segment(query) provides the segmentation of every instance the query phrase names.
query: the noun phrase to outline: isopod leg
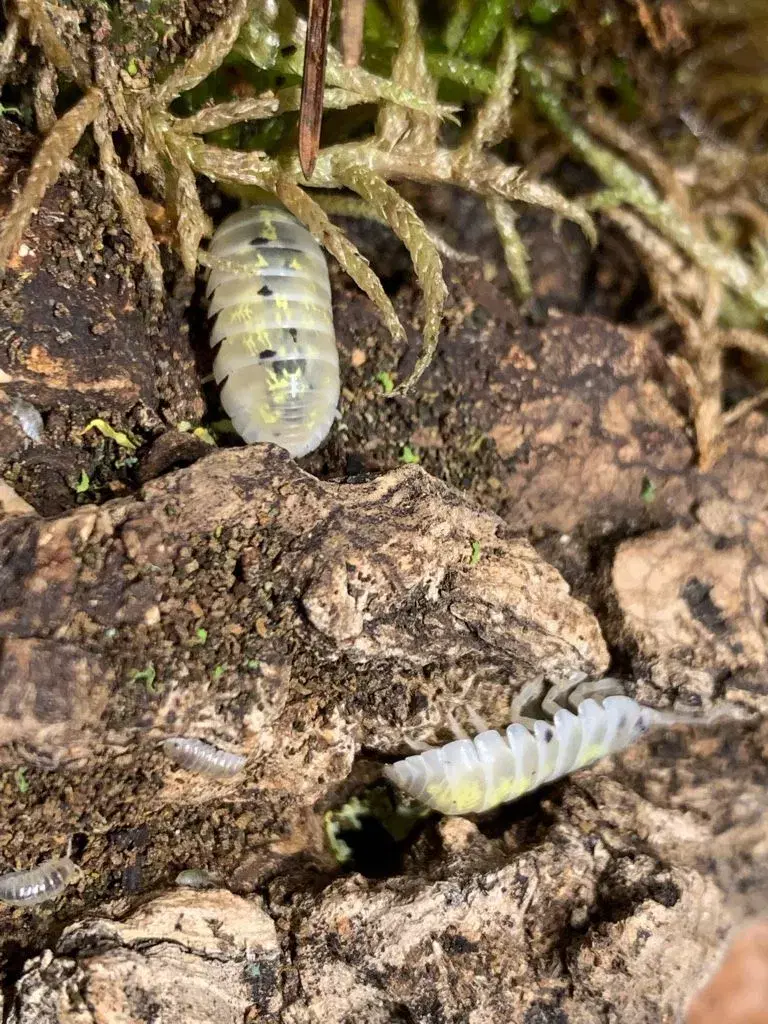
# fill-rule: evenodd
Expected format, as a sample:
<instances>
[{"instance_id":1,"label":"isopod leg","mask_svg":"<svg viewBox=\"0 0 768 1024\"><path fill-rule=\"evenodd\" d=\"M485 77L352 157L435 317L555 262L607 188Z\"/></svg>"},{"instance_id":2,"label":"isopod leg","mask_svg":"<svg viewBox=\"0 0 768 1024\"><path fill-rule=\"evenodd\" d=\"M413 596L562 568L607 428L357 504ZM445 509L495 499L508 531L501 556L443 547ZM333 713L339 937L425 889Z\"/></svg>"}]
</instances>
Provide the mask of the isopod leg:
<instances>
[{"instance_id":1,"label":"isopod leg","mask_svg":"<svg viewBox=\"0 0 768 1024\"><path fill-rule=\"evenodd\" d=\"M574 709L578 708L579 704L589 698L596 700L599 704L607 696L625 696L625 689L619 680L609 677L598 680L588 680L578 683L569 694L568 701Z\"/></svg>"},{"instance_id":2,"label":"isopod leg","mask_svg":"<svg viewBox=\"0 0 768 1024\"><path fill-rule=\"evenodd\" d=\"M452 713L449 710L446 715L446 720L452 734L458 739L468 739L469 737L465 729L460 725L458 721Z\"/></svg>"},{"instance_id":3,"label":"isopod leg","mask_svg":"<svg viewBox=\"0 0 768 1024\"><path fill-rule=\"evenodd\" d=\"M543 679L538 679L525 684L518 694L513 698L510 709L511 720L510 724L519 723L532 732L536 719L522 714L524 710L531 703L540 699L543 688Z\"/></svg>"},{"instance_id":4,"label":"isopod leg","mask_svg":"<svg viewBox=\"0 0 768 1024\"><path fill-rule=\"evenodd\" d=\"M566 703L560 699L572 693L588 679L584 672L574 672L566 678L554 683L549 689L541 702L542 710L550 719L554 719L555 712L566 708Z\"/></svg>"},{"instance_id":5,"label":"isopod leg","mask_svg":"<svg viewBox=\"0 0 768 1024\"><path fill-rule=\"evenodd\" d=\"M480 733L488 731L490 727L489 723L474 709L471 707L467 707L467 716L472 726L476 733Z\"/></svg>"}]
</instances>

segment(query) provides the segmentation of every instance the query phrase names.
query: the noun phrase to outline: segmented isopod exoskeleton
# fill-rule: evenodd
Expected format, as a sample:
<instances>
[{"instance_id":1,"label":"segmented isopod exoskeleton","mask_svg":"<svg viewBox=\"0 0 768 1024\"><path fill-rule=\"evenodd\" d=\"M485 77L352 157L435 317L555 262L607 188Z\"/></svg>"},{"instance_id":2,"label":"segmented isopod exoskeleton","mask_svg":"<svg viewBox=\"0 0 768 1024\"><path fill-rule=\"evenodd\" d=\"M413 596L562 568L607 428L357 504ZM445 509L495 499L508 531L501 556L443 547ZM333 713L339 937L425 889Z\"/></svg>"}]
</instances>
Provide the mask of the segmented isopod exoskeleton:
<instances>
[{"instance_id":1,"label":"segmented isopod exoskeleton","mask_svg":"<svg viewBox=\"0 0 768 1024\"><path fill-rule=\"evenodd\" d=\"M181 871L175 878L175 885L182 887L186 887L196 889L202 889L215 887L219 884L220 880L218 876L204 869L200 869L192 868Z\"/></svg>"},{"instance_id":2,"label":"segmented isopod exoskeleton","mask_svg":"<svg viewBox=\"0 0 768 1024\"><path fill-rule=\"evenodd\" d=\"M196 738L174 737L163 742L163 749L166 755L186 770L213 777L221 778L233 776L242 770L246 763L246 757L225 751Z\"/></svg>"},{"instance_id":3,"label":"segmented isopod exoskeleton","mask_svg":"<svg viewBox=\"0 0 768 1024\"><path fill-rule=\"evenodd\" d=\"M42 417L38 409L32 404L17 397L12 403L11 410L18 421L24 434L34 442L39 442L43 439L44 425Z\"/></svg>"},{"instance_id":4,"label":"segmented isopod exoskeleton","mask_svg":"<svg viewBox=\"0 0 768 1024\"><path fill-rule=\"evenodd\" d=\"M692 720L644 706L622 694L618 680L609 679L587 682L581 677L553 687L540 704L548 720L535 720L519 716L519 712L532 693L527 687L513 705L513 717L518 720L502 733L486 729L470 739L464 738L404 759L384 769L387 777L417 801L444 814L457 815L482 812L518 798L551 781L626 748L653 725ZM566 694L576 714L558 704L557 699Z\"/></svg>"},{"instance_id":5,"label":"segmented isopod exoskeleton","mask_svg":"<svg viewBox=\"0 0 768 1024\"><path fill-rule=\"evenodd\" d=\"M213 235L209 251L210 272L207 289L210 317L215 317L210 338L211 347L220 345L213 366L216 382L224 382L220 401L240 436L248 443L273 442L297 458L316 449L326 437L335 418L340 388L338 354L335 341L328 270L322 251L308 231L284 209L270 206L257 206L241 210L225 219Z\"/></svg>"},{"instance_id":6,"label":"segmented isopod exoskeleton","mask_svg":"<svg viewBox=\"0 0 768 1024\"><path fill-rule=\"evenodd\" d=\"M29 907L56 898L79 873L79 869L68 856L47 860L32 869L13 872L0 876L0 901L16 906Z\"/></svg>"}]
</instances>

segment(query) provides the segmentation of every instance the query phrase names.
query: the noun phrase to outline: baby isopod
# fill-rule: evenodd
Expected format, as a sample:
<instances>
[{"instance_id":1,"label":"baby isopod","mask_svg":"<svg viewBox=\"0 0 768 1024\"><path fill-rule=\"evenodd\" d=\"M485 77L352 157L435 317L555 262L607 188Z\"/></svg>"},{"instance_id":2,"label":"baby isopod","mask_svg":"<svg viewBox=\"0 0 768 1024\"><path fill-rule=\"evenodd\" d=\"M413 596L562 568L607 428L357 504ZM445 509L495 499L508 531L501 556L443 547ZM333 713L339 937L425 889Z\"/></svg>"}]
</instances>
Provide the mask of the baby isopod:
<instances>
[{"instance_id":1,"label":"baby isopod","mask_svg":"<svg viewBox=\"0 0 768 1024\"><path fill-rule=\"evenodd\" d=\"M23 432L32 442L39 442L43 439L44 425L42 417L38 409L32 404L18 398L12 402L11 411L18 421Z\"/></svg>"},{"instance_id":2,"label":"baby isopod","mask_svg":"<svg viewBox=\"0 0 768 1024\"><path fill-rule=\"evenodd\" d=\"M169 758L186 770L216 778L223 778L236 775L247 764L244 756L228 752L195 738L176 737L166 740L163 744L163 750Z\"/></svg>"},{"instance_id":3,"label":"baby isopod","mask_svg":"<svg viewBox=\"0 0 768 1024\"><path fill-rule=\"evenodd\" d=\"M339 366L332 314L330 285L326 261L317 242L294 217L282 208L262 205L246 208L226 218L213 235L208 255L211 268L207 288L210 317L214 319L210 339L211 348L218 347L213 366L216 382L222 383L221 402L236 430L247 443L273 442L297 458L316 449L328 434L336 413L340 389Z\"/></svg>"},{"instance_id":4,"label":"baby isopod","mask_svg":"<svg viewBox=\"0 0 768 1024\"><path fill-rule=\"evenodd\" d=\"M518 720L503 732L485 729L471 739L464 738L404 759L384 769L385 775L413 799L448 816L483 812L515 799L567 774L626 748L653 725L691 720L644 706L622 694L617 680L605 679L588 683L580 675L577 680L553 687L540 704L548 719L535 720L518 716L518 712L531 695L530 687L525 689L513 706L513 716ZM556 700L565 693L576 713L560 706Z\"/></svg>"},{"instance_id":5,"label":"baby isopod","mask_svg":"<svg viewBox=\"0 0 768 1024\"><path fill-rule=\"evenodd\" d=\"M69 857L65 856L46 861L31 869L11 872L0 877L0 901L16 906L29 907L57 898L80 871Z\"/></svg>"}]
</instances>

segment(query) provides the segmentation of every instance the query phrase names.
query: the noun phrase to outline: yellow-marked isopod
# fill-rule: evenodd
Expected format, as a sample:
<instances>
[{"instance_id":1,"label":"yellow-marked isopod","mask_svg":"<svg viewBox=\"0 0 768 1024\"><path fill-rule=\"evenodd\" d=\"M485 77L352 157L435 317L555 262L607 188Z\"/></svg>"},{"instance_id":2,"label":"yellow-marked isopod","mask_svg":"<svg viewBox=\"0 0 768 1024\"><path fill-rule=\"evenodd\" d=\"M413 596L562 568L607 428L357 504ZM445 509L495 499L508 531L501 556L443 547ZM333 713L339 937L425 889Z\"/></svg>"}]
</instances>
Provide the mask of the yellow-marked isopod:
<instances>
[{"instance_id":1,"label":"yellow-marked isopod","mask_svg":"<svg viewBox=\"0 0 768 1024\"><path fill-rule=\"evenodd\" d=\"M270 442L285 448L294 457L305 455L319 447L328 434L336 414L340 388L338 354L335 339L327 265L321 249L307 230L291 215L280 207L253 205L226 218L214 234L207 257L210 268L207 290L212 327L210 345L218 348L213 367L216 381L223 384L220 399L236 430L247 443Z\"/></svg>"}]
</instances>

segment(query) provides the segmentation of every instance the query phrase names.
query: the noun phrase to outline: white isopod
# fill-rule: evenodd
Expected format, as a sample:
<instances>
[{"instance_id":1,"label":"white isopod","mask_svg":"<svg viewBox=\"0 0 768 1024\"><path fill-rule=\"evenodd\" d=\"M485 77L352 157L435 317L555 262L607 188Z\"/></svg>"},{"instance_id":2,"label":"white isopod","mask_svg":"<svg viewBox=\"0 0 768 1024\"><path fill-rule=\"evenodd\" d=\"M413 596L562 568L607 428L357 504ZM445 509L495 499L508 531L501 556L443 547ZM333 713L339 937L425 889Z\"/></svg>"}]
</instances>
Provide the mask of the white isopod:
<instances>
[{"instance_id":1,"label":"white isopod","mask_svg":"<svg viewBox=\"0 0 768 1024\"><path fill-rule=\"evenodd\" d=\"M516 799L545 784L627 747L654 725L687 721L691 719L646 707L622 694L619 681L608 678L589 683L581 674L551 688L540 705L547 720L536 720L520 716L520 711L533 695L532 687L526 687L512 705L514 722L503 732L485 729L471 739L463 738L399 761L384 769L384 775L419 803L447 815L460 815L483 812ZM566 694L576 714L556 702Z\"/></svg>"},{"instance_id":2,"label":"white isopod","mask_svg":"<svg viewBox=\"0 0 768 1024\"><path fill-rule=\"evenodd\" d=\"M223 778L233 776L240 772L246 764L246 757L223 750L196 738L174 737L163 742L163 749L167 756L186 770L217 778Z\"/></svg>"},{"instance_id":3,"label":"white isopod","mask_svg":"<svg viewBox=\"0 0 768 1024\"><path fill-rule=\"evenodd\" d=\"M34 405L17 397L11 404L11 411L18 421L24 434L34 442L39 442L43 439L44 429L43 419L39 411Z\"/></svg>"},{"instance_id":4,"label":"white isopod","mask_svg":"<svg viewBox=\"0 0 768 1024\"><path fill-rule=\"evenodd\" d=\"M207 260L211 267L207 288L210 317L215 318L210 337L211 347L219 346L213 365L216 382L224 382L220 401L240 436L248 443L272 442L286 449L294 457L305 455L317 448L327 436L336 414L340 388L338 353L336 348L327 264L319 245L305 228L283 208L254 205L226 218L212 237Z\"/></svg>"},{"instance_id":5,"label":"white isopod","mask_svg":"<svg viewBox=\"0 0 768 1024\"><path fill-rule=\"evenodd\" d=\"M16 906L29 907L54 899L80 874L80 870L69 857L65 856L46 861L31 869L13 872L0 876L0 901Z\"/></svg>"}]
</instances>

